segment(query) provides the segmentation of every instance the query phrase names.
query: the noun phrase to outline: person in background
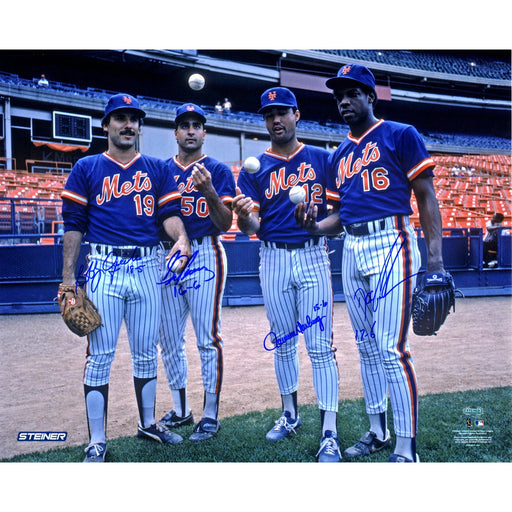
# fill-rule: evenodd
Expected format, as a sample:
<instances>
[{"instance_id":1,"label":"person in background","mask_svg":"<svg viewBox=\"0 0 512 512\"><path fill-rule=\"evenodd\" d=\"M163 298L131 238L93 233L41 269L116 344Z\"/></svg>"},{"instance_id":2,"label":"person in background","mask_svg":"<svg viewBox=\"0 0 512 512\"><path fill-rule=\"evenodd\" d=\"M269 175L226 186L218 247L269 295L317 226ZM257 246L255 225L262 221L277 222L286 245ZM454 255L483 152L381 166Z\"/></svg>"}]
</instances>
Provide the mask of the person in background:
<instances>
[{"instance_id":1,"label":"person in background","mask_svg":"<svg viewBox=\"0 0 512 512\"><path fill-rule=\"evenodd\" d=\"M225 98L224 101L223 105L222 105L224 113L229 114L231 113L231 109L232 107L231 103L228 98Z\"/></svg>"},{"instance_id":2,"label":"person in background","mask_svg":"<svg viewBox=\"0 0 512 512\"><path fill-rule=\"evenodd\" d=\"M39 79L37 83L38 87L46 88L49 87L49 83L44 74L42 74L40 79Z\"/></svg>"},{"instance_id":3,"label":"person in background","mask_svg":"<svg viewBox=\"0 0 512 512\"><path fill-rule=\"evenodd\" d=\"M504 220L504 215L497 211L486 225L486 233L483 240L483 250L484 268L495 268L498 264L497 258L499 229L502 225Z\"/></svg>"}]
</instances>

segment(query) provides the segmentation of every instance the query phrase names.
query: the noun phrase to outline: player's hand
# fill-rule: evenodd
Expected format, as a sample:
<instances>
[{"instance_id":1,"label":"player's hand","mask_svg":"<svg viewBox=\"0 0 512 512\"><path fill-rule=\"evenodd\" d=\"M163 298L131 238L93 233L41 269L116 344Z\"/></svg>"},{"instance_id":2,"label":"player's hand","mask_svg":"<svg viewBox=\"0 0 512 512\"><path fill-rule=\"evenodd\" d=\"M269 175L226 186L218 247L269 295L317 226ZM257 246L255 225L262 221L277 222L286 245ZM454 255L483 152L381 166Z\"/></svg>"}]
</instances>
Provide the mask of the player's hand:
<instances>
[{"instance_id":1,"label":"player's hand","mask_svg":"<svg viewBox=\"0 0 512 512\"><path fill-rule=\"evenodd\" d=\"M192 254L189 238L185 236L180 236L172 248L173 252L176 252L177 250L181 251L181 254L185 255L189 258Z\"/></svg>"},{"instance_id":2,"label":"player's hand","mask_svg":"<svg viewBox=\"0 0 512 512\"><path fill-rule=\"evenodd\" d=\"M191 175L193 183L196 189L204 195L213 189L211 178L211 174L206 168L203 164L198 163L194 165Z\"/></svg>"},{"instance_id":3,"label":"player's hand","mask_svg":"<svg viewBox=\"0 0 512 512\"><path fill-rule=\"evenodd\" d=\"M318 212L318 208L312 200L308 205L303 202L297 204L294 211L295 219L299 226L307 231L312 234L317 234L319 230L318 224L316 221Z\"/></svg>"},{"instance_id":4,"label":"player's hand","mask_svg":"<svg viewBox=\"0 0 512 512\"><path fill-rule=\"evenodd\" d=\"M232 208L234 212L240 218L246 218L250 215L254 208L254 204L251 198L244 195L238 187L236 187L236 195L233 199L232 204Z\"/></svg>"}]
</instances>

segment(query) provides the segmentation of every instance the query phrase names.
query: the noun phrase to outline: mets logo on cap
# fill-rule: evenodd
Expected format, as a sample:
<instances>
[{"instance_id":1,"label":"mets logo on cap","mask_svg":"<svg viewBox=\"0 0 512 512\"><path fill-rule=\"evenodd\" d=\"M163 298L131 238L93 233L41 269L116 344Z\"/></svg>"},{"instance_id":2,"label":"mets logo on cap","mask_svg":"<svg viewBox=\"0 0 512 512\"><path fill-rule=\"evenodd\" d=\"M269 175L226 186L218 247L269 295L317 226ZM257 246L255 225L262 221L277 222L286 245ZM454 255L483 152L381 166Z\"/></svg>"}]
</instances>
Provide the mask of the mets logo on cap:
<instances>
[{"instance_id":1,"label":"mets logo on cap","mask_svg":"<svg viewBox=\"0 0 512 512\"><path fill-rule=\"evenodd\" d=\"M292 107L297 109L297 101L295 95L288 89L284 87L274 87L264 91L261 97L261 107L258 111L259 114L266 108L275 107Z\"/></svg>"},{"instance_id":2,"label":"mets logo on cap","mask_svg":"<svg viewBox=\"0 0 512 512\"><path fill-rule=\"evenodd\" d=\"M204 125L206 122L206 115L203 109L199 106L193 103L186 103L177 108L176 112L175 123L177 123L182 116L189 114L193 114L199 118Z\"/></svg>"},{"instance_id":3,"label":"mets logo on cap","mask_svg":"<svg viewBox=\"0 0 512 512\"><path fill-rule=\"evenodd\" d=\"M352 64L347 64L340 68L336 76L328 79L325 84L328 88L335 90L347 87L358 87L363 86L372 91L375 97L374 106L377 99L377 95L374 75L368 68L362 65L351 63Z\"/></svg>"},{"instance_id":4,"label":"mets logo on cap","mask_svg":"<svg viewBox=\"0 0 512 512\"><path fill-rule=\"evenodd\" d=\"M104 116L102 123L104 122L109 114L117 110L124 109L129 109L133 110L137 112L140 118L142 118L146 115L144 111L141 107L137 99L131 95L126 93L120 93L110 97L105 107Z\"/></svg>"}]
</instances>

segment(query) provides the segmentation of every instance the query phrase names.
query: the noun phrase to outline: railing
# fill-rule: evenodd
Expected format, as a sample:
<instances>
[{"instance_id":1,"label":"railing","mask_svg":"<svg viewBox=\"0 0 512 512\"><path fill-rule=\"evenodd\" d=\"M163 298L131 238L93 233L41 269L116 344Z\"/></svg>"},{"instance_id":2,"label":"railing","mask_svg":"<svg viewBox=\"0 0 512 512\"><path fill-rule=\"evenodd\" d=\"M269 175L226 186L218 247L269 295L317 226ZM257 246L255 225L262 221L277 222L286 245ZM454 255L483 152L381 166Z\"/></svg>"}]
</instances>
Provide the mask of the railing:
<instances>
[{"instance_id":1,"label":"railing","mask_svg":"<svg viewBox=\"0 0 512 512\"><path fill-rule=\"evenodd\" d=\"M16 171L17 167L16 166L16 159L11 157L7 158L8 157L0 157L0 162L5 162L5 164L1 163L0 164L0 168L7 170L12 170Z\"/></svg>"},{"instance_id":2,"label":"railing","mask_svg":"<svg viewBox=\"0 0 512 512\"><path fill-rule=\"evenodd\" d=\"M450 144L455 148L481 148L494 149L498 151L510 151L510 140L506 138L477 136L466 134L431 134L424 136L426 142L435 146ZM55 91L82 96L86 98L92 97L103 101L117 92L93 88L82 89L76 85L50 81L48 89ZM328 123L322 124L315 120L302 119L298 127L299 131L324 132L328 134L336 134L336 136L347 133L347 126L340 123ZM231 120L249 124L263 124L261 116L251 112L238 111L232 110L230 114L217 114L210 105L201 105L209 116ZM171 100L138 95L142 105L158 109L167 109L173 111L182 103ZM19 85L31 88L38 88L37 83L32 80L23 79L13 74L0 71L0 82Z\"/></svg>"},{"instance_id":3,"label":"railing","mask_svg":"<svg viewBox=\"0 0 512 512\"><path fill-rule=\"evenodd\" d=\"M72 169L73 165L71 162L67 162L47 161L27 159L25 161L26 170L30 172L36 173L55 172L63 174L64 172L68 172Z\"/></svg>"},{"instance_id":4,"label":"railing","mask_svg":"<svg viewBox=\"0 0 512 512\"><path fill-rule=\"evenodd\" d=\"M4 197L0 197L0 243L4 244L29 243L49 243L50 239L57 242L63 234L61 199L35 199Z\"/></svg>"}]
</instances>

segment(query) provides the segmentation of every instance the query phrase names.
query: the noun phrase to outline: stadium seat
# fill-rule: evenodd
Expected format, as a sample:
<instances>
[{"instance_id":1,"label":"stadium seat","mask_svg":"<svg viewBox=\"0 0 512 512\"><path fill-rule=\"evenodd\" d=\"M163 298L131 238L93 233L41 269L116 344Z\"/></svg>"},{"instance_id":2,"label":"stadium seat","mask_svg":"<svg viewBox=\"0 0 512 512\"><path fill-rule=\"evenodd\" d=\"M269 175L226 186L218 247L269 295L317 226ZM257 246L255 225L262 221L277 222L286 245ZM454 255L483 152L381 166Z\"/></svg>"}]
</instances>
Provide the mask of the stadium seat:
<instances>
[{"instance_id":1,"label":"stadium seat","mask_svg":"<svg viewBox=\"0 0 512 512\"><path fill-rule=\"evenodd\" d=\"M0 204L0 234L10 234L14 232L14 227L12 223L12 210L10 201L5 203Z\"/></svg>"},{"instance_id":2,"label":"stadium seat","mask_svg":"<svg viewBox=\"0 0 512 512\"><path fill-rule=\"evenodd\" d=\"M50 233L54 221L61 221L62 219L60 207L60 203L56 202L48 202L46 203L40 203L37 211L38 221L40 225L42 233Z\"/></svg>"},{"instance_id":3,"label":"stadium seat","mask_svg":"<svg viewBox=\"0 0 512 512\"><path fill-rule=\"evenodd\" d=\"M16 226L18 234L34 234L40 232L40 227L37 218L36 212L34 206L21 206L15 205L16 215Z\"/></svg>"}]
</instances>

